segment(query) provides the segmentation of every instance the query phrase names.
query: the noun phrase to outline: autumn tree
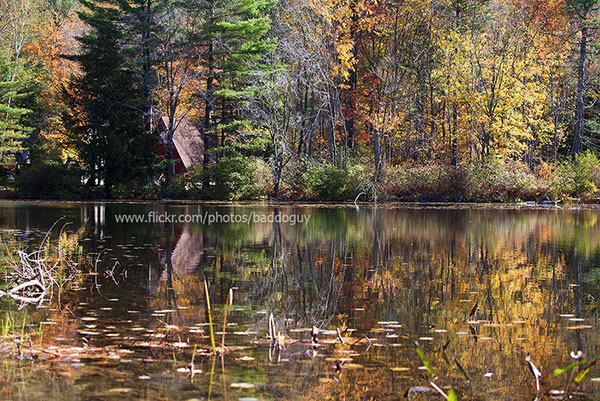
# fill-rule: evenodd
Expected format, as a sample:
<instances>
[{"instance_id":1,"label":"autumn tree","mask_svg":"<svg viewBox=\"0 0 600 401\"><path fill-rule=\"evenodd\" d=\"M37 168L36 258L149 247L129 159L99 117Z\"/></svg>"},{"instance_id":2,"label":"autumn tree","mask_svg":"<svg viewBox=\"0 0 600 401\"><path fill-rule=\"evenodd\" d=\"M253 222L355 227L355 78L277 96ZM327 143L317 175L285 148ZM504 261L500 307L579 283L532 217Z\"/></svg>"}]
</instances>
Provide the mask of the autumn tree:
<instances>
[{"instance_id":1,"label":"autumn tree","mask_svg":"<svg viewBox=\"0 0 600 401\"><path fill-rule=\"evenodd\" d=\"M578 80L577 84L576 97L574 132L572 151L573 161L582 149L582 139L585 133L585 106L586 84L586 75L589 47L589 42L592 36L598 16L597 14L600 7L600 2L597 0L566 0L565 3L567 12L572 18L580 34L580 38L577 67L577 76Z\"/></svg>"},{"instance_id":2,"label":"autumn tree","mask_svg":"<svg viewBox=\"0 0 600 401\"><path fill-rule=\"evenodd\" d=\"M292 141L295 134L300 131L303 122L302 111L295 106L299 96L297 92L298 88L294 75L281 60L278 54L274 52L265 58L269 68L260 68L253 72L253 83L254 89L248 97L246 104L250 112L259 141L263 135L268 139L268 150L271 154L271 158L274 180L274 199L279 198L284 169L294 155L292 147Z\"/></svg>"}]
</instances>

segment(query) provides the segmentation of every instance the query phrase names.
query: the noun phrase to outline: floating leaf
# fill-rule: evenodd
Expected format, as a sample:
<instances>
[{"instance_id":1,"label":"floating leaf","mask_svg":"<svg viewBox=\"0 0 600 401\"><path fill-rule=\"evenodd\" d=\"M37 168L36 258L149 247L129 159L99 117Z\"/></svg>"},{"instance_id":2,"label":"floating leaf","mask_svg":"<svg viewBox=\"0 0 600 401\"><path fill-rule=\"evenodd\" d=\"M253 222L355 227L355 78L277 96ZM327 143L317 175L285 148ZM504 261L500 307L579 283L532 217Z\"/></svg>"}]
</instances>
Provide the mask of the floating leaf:
<instances>
[{"instance_id":1,"label":"floating leaf","mask_svg":"<svg viewBox=\"0 0 600 401\"><path fill-rule=\"evenodd\" d=\"M404 395L405 398L407 398L409 394L414 393L419 393L430 392L431 390L430 388L426 387L419 386L416 386L409 388L405 394Z\"/></svg>"},{"instance_id":2,"label":"floating leaf","mask_svg":"<svg viewBox=\"0 0 600 401\"><path fill-rule=\"evenodd\" d=\"M130 388L112 388L107 391L110 393L115 393L122 394L131 392L133 390Z\"/></svg>"},{"instance_id":3,"label":"floating leaf","mask_svg":"<svg viewBox=\"0 0 600 401\"><path fill-rule=\"evenodd\" d=\"M342 368L352 370L356 369L360 369L364 368L364 366L360 364L352 363L346 363L342 365Z\"/></svg>"},{"instance_id":4,"label":"floating leaf","mask_svg":"<svg viewBox=\"0 0 600 401\"><path fill-rule=\"evenodd\" d=\"M578 330L591 329L594 327L590 325L578 325L576 326L570 326L566 328L569 330Z\"/></svg>"},{"instance_id":5,"label":"floating leaf","mask_svg":"<svg viewBox=\"0 0 600 401\"><path fill-rule=\"evenodd\" d=\"M255 387L255 385L251 383L246 383L242 382L240 383L231 383L230 387L231 386L233 388L246 389L250 389Z\"/></svg>"}]
</instances>

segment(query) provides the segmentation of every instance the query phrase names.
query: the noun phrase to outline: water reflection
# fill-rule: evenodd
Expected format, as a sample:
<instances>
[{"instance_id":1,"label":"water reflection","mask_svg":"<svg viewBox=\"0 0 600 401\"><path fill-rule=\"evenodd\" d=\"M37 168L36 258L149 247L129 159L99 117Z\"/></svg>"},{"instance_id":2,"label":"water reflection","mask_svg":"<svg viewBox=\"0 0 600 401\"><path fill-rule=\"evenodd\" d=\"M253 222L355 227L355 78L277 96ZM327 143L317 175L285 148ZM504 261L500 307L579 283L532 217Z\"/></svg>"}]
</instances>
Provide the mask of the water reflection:
<instances>
[{"instance_id":1,"label":"water reflection","mask_svg":"<svg viewBox=\"0 0 600 401\"><path fill-rule=\"evenodd\" d=\"M134 348L134 361L147 359L148 351L156 362L172 360L171 349L137 347L147 333L165 332L158 342L185 342L209 345L205 323L207 319L203 289L203 278L208 279L218 322L229 288L235 288L235 308L231 315L228 342L241 348L225 357L225 384L214 380L210 397L234 397L250 396L268 399L397 399L411 386L428 384L412 345L417 338L435 363L442 384L458 389L460 399L534 399L535 387L524 359L528 352L542 371L545 389L563 388L565 382L551 376L552 369L570 364L569 352L579 350L589 356L599 354L598 300L600 296L600 228L597 210L541 210L422 208L353 209L349 208L233 206L166 204L61 204L51 205L7 204L0 206L0 225L34 241L59 218L66 215L74 230L84 223L87 228L86 250L94 253L105 248L104 266L118 261L127 272L127 278L118 283L97 277L101 284L70 294L65 301L79 316L90 313L98 318L93 329L101 334L85 340L93 344ZM310 214L308 225L266 223L202 225L198 223L116 224L114 216L120 213L150 213ZM123 380L132 399L167 393L169 398L207 397L210 379L206 371L193 384L167 364L157 364L135 370L161 379L151 385L141 385L136 375ZM349 348L337 343L337 335L323 334L324 345L312 359L305 344L295 342L310 337L305 329L314 325L326 329L339 329L355 346ZM266 332L269 312L274 314L277 330L286 335L288 344L281 350L269 349L260 342ZM77 379L101 398L111 398L110 389L118 386L111 377L91 375ZM76 329L83 325L67 313L59 318L75 327L59 334L75 343L83 341ZM581 388L592 400L599 383L590 381ZM256 385L251 389L230 388L231 383L248 382ZM336 373L334 361L347 360L350 367ZM451 358L455 358L473 380L469 384ZM42 370L25 380L50 380ZM176 360L188 361L192 351L183 349ZM126 368L117 362L106 373ZM47 319L57 318L59 312L48 311Z\"/></svg>"}]
</instances>

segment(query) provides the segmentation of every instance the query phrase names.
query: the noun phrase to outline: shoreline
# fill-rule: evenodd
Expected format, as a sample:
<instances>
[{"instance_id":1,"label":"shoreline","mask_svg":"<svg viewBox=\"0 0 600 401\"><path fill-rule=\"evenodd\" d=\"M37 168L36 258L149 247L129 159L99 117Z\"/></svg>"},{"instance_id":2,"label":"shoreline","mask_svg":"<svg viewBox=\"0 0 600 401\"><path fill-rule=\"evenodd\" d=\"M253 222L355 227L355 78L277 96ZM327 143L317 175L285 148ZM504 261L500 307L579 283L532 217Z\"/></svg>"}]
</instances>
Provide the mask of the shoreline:
<instances>
[{"instance_id":1,"label":"shoreline","mask_svg":"<svg viewBox=\"0 0 600 401\"><path fill-rule=\"evenodd\" d=\"M154 200L142 199L110 199L88 200L16 199L0 199L0 205L17 204L42 205L73 204L146 204L201 205L223 207L230 206L253 207L288 207L311 208L334 208L355 209L358 204L358 209L445 209L450 210L471 209L538 210L583 209L600 209L600 203L583 201L579 202L575 201L560 202L559 204L543 204L527 202L435 202L401 201L390 200L374 202L359 202L355 203L351 201L344 202L336 201L276 201L272 200L244 201L198 200L172 199L158 199Z\"/></svg>"}]
</instances>

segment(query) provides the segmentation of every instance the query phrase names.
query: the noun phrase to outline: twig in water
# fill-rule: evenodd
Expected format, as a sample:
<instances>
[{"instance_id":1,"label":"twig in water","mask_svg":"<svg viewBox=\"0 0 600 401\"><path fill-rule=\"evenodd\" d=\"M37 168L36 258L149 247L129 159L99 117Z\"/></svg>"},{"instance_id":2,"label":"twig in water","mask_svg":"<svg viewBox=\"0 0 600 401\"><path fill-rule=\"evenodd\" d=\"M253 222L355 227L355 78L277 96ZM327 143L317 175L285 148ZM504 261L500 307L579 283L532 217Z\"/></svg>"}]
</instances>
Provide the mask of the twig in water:
<instances>
[{"instance_id":1,"label":"twig in water","mask_svg":"<svg viewBox=\"0 0 600 401\"><path fill-rule=\"evenodd\" d=\"M345 342L342 336L341 335L340 329L337 326L336 329L337 336L340 342L345 348L349 348L345 343Z\"/></svg>"},{"instance_id":2,"label":"twig in water","mask_svg":"<svg viewBox=\"0 0 600 401\"><path fill-rule=\"evenodd\" d=\"M433 388L441 394L446 400L448 399L448 395L439 387L432 381L431 380L430 384Z\"/></svg>"},{"instance_id":3,"label":"twig in water","mask_svg":"<svg viewBox=\"0 0 600 401\"><path fill-rule=\"evenodd\" d=\"M452 358L456 365L469 383L471 382L471 378L455 357Z\"/></svg>"},{"instance_id":4,"label":"twig in water","mask_svg":"<svg viewBox=\"0 0 600 401\"><path fill-rule=\"evenodd\" d=\"M275 324L274 319L273 313L270 313L269 318L268 325L269 323L269 335L268 333L269 338L273 344L276 342Z\"/></svg>"},{"instance_id":5,"label":"twig in water","mask_svg":"<svg viewBox=\"0 0 600 401\"><path fill-rule=\"evenodd\" d=\"M536 381L536 385L537 393L538 395L540 390L540 385L539 380L542 376L540 371L539 370L531 360L530 354L527 354L526 359L527 362L530 370Z\"/></svg>"}]
</instances>

